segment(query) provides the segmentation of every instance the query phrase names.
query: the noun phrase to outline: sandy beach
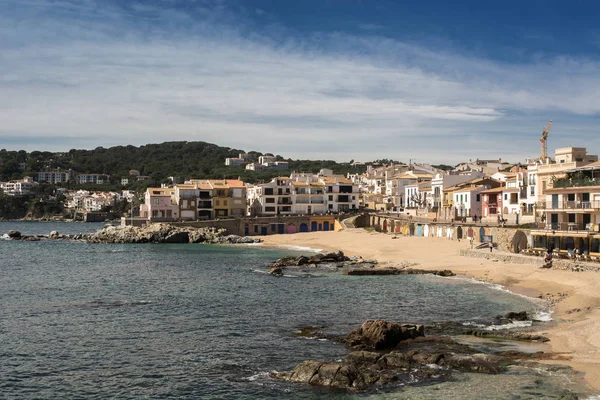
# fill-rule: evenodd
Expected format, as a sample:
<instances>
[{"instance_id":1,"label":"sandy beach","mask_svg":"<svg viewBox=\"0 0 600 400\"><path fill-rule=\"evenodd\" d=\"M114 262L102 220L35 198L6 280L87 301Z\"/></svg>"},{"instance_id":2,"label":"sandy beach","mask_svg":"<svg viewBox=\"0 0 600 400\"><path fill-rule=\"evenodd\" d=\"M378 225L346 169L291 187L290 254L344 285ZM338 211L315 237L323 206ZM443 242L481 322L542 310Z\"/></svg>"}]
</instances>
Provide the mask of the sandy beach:
<instances>
[{"instance_id":1,"label":"sandy beach","mask_svg":"<svg viewBox=\"0 0 600 400\"><path fill-rule=\"evenodd\" d=\"M393 235L367 231L363 229L349 229L341 231L304 233L292 235L275 235L263 237L266 246L298 246L329 251L341 250L348 256L361 256L365 259L375 259L382 263L414 262L416 268L429 269L450 269L456 273L484 281L499 284L511 291L528 296L551 299L553 304L553 319L558 323L552 327L538 332L550 338L548 351L559 354L558 359L549 362L568 365L577 370L585 373L585 383L595 390L600 391L600 307L600 274L596 272L577 272L541 269L532 265L509 264L488 259L466 257L459 255L460 249L469 247L469 242L465 240L459 241L440 238L406 237L402 236L392 239Z\"/></svg>"}]
</instances>

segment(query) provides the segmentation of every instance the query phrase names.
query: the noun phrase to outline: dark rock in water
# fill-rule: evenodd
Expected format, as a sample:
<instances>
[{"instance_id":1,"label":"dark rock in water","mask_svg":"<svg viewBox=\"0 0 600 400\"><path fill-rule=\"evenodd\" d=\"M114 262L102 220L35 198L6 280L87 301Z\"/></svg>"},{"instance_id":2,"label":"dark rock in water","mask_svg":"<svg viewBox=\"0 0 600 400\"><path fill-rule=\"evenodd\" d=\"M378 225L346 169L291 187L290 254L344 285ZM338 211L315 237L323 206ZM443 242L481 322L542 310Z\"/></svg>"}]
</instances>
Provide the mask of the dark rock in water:
<instances>
[{"instance_id":1,"label":"dark rock in water","mask_svg":"<svg viewBox=\"0 0 600 400\"><path fill-rule=\"evenodd\" d=\"M425 274L431 274L445 277L452 276L456 276L453 272L449 270L427 270L407 268L406 269L390 268L353 268L353 269L344 270L344 274L349 275L365 276L366 275L402 275Z\"/></svg>"},{"instance_id":2,"label":"dark rock in water","mask_svg":"<svg viewBox=\"0 0 600 400\"><path fill-rule=\"evenodd\" d=\"M349 347L359 349L367 349L380 350L395 348L401 341L411 339L420 336L424 336L424 329L423 325L413 325L392 323L384 320L369 320L363 323L361 327L352 331L342 341Z\"/></svg>"},{"instance_id":3,"label":"dark rock in water","mask_svg":"<svg viewBox=\"0 0 600 400\"><path fill-rule=\"evenodd\" d=\"M185 231L181 231L177 232L170 233L161 241L164 243L189 243L189 233Z\"/></svg>"},{"instance_id":4,"label":"dark rock in water","mask_svg":"<svg viewBox=\"0 0 600 400\"><path fill-rule=\"evenodd\" d=\"M295 261L295 265L297 266L300 266L309 264L309 258L305 256L301 255L303 256L299 256Z\"/></svg>"},{"instance_id":5,"label":"dark rock in water","mask_svg":"<svg viewBox=\"0 0 600 400\"><path fill-rule=\"evenodd\" d=\"M14 230L9 230L7 233L8 237L11 238L20 238L22 236L20 231Z\"/></svg>"},{"instance_id":6,"label":"dark rock in water","mask_svg":"<svg viewBox=\"0 0 600 400\"><path fill-rule=\"evenodd\" d=\"M447 366L454 369L464 372L472 372L494 374L501 372L502 370L499 364L501 357L485 354L459 355L453 354L455 355L445 355L441 361L441 365Z\"/></svg>"},{"instance_id":7,"label":"dark rock in water","mask_svg":"<svg viewBox=\"0 0 600 400\"><path fill-rule=\"evenodd\" d=\"M379 376L375 373L368 370L360 370L356 365L349 363L342 363L307 360L301 363L289 373L281 373L277 374L278 378L293 382L338 388L359 389L363 389L369 384L374 384L379 380Z\"/></svg>"},{"instance_id":8,"label":"dark rock in water","mask_svg":"<svg viewBox=\"0 0 600 400\"><path fill-rule=\"evenodd\" d=\"M519 312L511 312L507 313L504 317L496 318L500 319L503 318L518 321L526 321L528 320L528 316L526 311L523 311Z\"/></svg>"},{"instance_id":9,"label":"dark rock in water","mask_svg":"<svg viewBox=\"0 0 600 400\"><path fill-rule=\"evenodd\" d=\"M283 276L283 271L281 267L274 266L276 267L272 267L269 271L269 274L275 276Z\"/></svg>"}]
</instances>

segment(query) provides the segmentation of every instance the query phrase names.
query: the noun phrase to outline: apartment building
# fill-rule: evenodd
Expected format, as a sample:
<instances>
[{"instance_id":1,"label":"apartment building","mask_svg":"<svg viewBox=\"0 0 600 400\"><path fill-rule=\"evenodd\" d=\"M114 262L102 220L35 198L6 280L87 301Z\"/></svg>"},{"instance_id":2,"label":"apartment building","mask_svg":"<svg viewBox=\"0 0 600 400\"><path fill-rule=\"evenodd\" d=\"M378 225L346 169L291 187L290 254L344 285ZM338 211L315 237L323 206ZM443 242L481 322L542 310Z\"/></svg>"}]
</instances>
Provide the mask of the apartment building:
<instances>
[{"instance_id":1,"label":"apartment building","mask_svg":"<svg viewBox=\"0 0 600 400\"><path fill-rule=\"evenodd\" d=\"M59 168L53 169L46 168L39 172L38 171L37 181L42 182L54 184L63 183L73 180L74 174L73 170L69 169L70 170L63 170Z\"/></svg>"},{"instance_id":2,"label":"apartment building","mask_svg":"<svg viewBox=\"0 0 600 400\"><path fill-rule=\"evenodd\" d=\"M173 221L179 219L179 206L175 200L175 188L148 188L145 193L144 200L144 204L140 204L140 216L150 221L154 221L158 222L163 221Z\"/></svg>"},{"instance_id":3,"label":"apartment building","mask_svg":"<svg viewBox=\"0 0 600 400\"><path fill-rule=\"evenodd\" d=\"M109 183L110 177L109 175L105 174L77 174L75 180L77 184L104 184Z\"/></svg>"}]
</instances>

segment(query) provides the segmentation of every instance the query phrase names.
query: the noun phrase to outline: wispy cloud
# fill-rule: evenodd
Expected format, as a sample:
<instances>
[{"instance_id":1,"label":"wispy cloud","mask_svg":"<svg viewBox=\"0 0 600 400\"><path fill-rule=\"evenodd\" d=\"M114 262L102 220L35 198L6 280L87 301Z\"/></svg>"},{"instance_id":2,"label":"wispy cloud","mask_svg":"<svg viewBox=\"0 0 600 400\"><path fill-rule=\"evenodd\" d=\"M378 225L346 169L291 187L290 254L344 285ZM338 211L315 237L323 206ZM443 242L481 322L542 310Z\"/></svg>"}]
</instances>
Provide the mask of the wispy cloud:
<instances>
[{"instance_id":1,"label":"wispy cloud","mask_svg":"<svg viewBox=\"0 0 600 400\"><path fill-rule=\"evenodd\" d=\"M417 158L449 162L466 158L513 154L520 159L537 153L539 128L550 118L569 120L578 115L591 126L600 112L600 66L596 61L567 58L540 59L527 64L504 64L378 37L320 33L307 37L280 37L251 29L225 8L198 2L191 11L137 3L124 8L93 0L65 1L24 0L17 2L0 0L0 138L23 137L22 148L37 148L39 136L56 138L56 147L64 149L87 142L91 145L139 144L169 140L203 140L239 148L278 152L290 157L363 158ZM582 134L582 140L600 145L590 129ZM520 144L501 138L512 132L520 132Z\"/></svg>"}]
</instances>

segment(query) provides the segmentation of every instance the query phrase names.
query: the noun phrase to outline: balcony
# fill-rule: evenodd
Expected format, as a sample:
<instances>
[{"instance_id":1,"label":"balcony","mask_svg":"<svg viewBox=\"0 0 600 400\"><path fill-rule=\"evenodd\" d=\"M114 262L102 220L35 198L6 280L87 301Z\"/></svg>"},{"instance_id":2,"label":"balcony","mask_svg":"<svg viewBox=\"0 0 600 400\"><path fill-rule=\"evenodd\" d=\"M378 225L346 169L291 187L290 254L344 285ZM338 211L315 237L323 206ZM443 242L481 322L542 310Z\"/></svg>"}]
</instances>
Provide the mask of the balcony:
<instances>
[{"instance_id":1,"label":"balcony","mask_svg":"<svg viewBox=\"0 0 600 400\"><path fill-rule=\"evenodd\" d=\"M598 232L598 225L596 224L576 222L561 222L557 223L538 223L538 230L555 231L569 231L576 232L580 231L587 232Z\"/></svg>"},{"instance_id":2,"label":"balcony","mask_svg":"<svg viewBox=\"0 0 600 400\"><path fill-rule=\"evenodd\" d=\"M573 200L575 201L540 202L538 208L548 210L600 210L600 201L585 201Z\"/></svg>"},{"instance_id":3,"label":"balcony","mask_svg":"<svg viewBox=\"0 0 600 400\"><path fill-rule=\"evenodd\" d=\"M200 201L199 200L197 209L210 209L214 206L212 206L212 201Z\"/></svg>"},{"instance_id":4,"label":"balcony","mask_svg":"<svg viewBox=\"0 0 600 400\"><path fill-rule=\"evenodd\" d=\"M579 187L600 186L600 178L581 178L577 179L569 178L562 178L564 179L559 179L554 182L553 188L564 188Z\"/></svg>"}]
</instances>

